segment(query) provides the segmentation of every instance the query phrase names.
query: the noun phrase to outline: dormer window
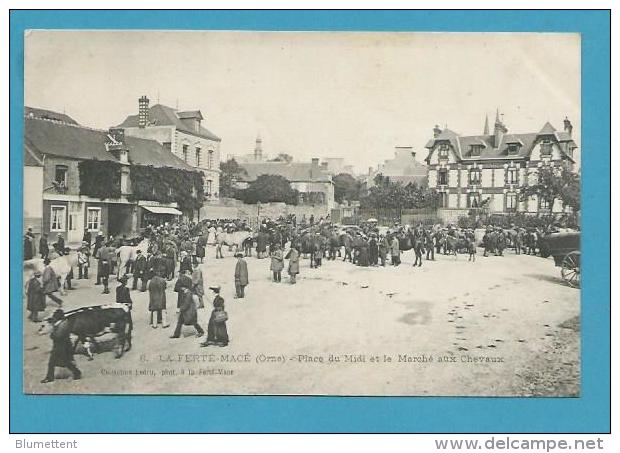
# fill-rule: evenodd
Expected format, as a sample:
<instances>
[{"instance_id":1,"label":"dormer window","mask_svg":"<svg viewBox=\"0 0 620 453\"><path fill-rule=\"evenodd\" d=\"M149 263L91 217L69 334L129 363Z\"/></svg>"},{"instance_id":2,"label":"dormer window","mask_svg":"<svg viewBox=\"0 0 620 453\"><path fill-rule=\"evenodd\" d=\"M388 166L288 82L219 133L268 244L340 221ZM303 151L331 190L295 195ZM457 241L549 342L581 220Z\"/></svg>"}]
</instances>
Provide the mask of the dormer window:
<instances>
[{"instance_id":1,"label":"dormer window","mask_svg":"<svg viewBox=\"0 0 620 453\"><path fill-rule=\"evenodd\" d=\"M550 140L549 139L545 139L541 141L540 152L541 156L550 156L552 153L552 144Z\"/></svg>"},{"instance_id":2,"label":"dormer window","mask_svg":"<svg viewBox=\"0 0 620 453\"><path fill-rule=\"evenodd\" d=\"M477 145L471 145L470 149L471 151L471 156L480 156L482 151L484 147L485 146L481 145L475 144Z\"/></svg>"},{"instance_id":3,"label":"dormer window","mask_svg":"<svg viewBox=\"0 0 620 453\"><path fill-rule=\"evenodd\" d=\"M448 158L449 146L448 144L441 144L439 147L439 158L443 159L447 159Z\"/></svg>"},{"instance_id":4,"label":"dormer window","mask_svg":"<svg viewBox=\"0 0 620 453\"><path fill-rule=\"evenodd\" d=\"M510 155L514 155L518 154L520 148L520 144L516 143L509 143L507 148L509 156Z\"/></svg>"}]
</instances>

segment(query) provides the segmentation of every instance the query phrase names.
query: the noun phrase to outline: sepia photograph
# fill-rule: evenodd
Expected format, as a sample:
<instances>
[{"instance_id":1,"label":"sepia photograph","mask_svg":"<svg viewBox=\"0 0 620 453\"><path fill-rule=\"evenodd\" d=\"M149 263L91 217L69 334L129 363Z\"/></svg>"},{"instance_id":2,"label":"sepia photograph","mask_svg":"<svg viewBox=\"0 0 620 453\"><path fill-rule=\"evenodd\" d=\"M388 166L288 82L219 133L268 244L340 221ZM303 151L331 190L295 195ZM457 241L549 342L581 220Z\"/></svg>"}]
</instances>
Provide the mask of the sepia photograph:
<instances>
[{"instance_id":1,"label":"sepia photograph","mask_svg":"<svg viewBox=\"0 0 620 453\"><path fill-rule=\"evenodd\" d=\"M580 248L581 184L581 152L581 39L578 33L321 32L94 30L26 30L24 37L23 191L23 392L30 395L55 394L563 397L581 396Z\"/></svg>"}]
</instances>

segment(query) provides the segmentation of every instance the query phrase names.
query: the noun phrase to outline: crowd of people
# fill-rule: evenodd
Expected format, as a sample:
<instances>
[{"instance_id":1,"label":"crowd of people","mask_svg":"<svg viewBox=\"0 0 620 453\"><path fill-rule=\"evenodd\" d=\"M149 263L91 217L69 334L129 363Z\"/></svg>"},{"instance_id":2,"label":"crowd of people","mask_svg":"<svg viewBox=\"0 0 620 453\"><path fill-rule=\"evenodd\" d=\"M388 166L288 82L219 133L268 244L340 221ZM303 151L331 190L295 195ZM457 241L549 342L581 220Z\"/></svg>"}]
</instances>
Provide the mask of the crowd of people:
<instances>
[{"instance_id":1,"label":"crowd of people","mask_svg":"<svg viewBox=\"0 0 620 453\"><path fill-rule=\"evenodd\" d=\"M401 253L411 249L415 254L414 267L422 266L423 259L433 261L436 254L468 253L470 261L475 261L478 240L473 229L419 224L413 227L396 223L389 228L379 228L375 222L365 222L358 226L343 226L332 224L328 218L302 218L299 223L293 215L276 219L263 219L254 229L242 219L215 219L192 222L167 223L146 228L138 238L107 237L100 231L93 238L90 231L85 231L82 243L78 248L64 282L57 276L51 263L56 258L73 256L60 233L50 247L46 234L41 237L38 250L44 264L44 270L34 272L26 287L28 318L33 322L40 322L39 313L46 310L46 297L59 306L50 321L56 326L62 318L62 299L54 293L72 289L71 282L74 277L74 262L78 279L89 279L92 275L91 266L95 267L95 284L103 287L102 294L110 294L110 276L116 276L115 302L132 308L132 291L148 292L149 325L153 328L168 328L171 324L168 314L167 290L172 287L176 294L176 325L170 338L180 338L184 325L193 327L197 337L203 337L205 332L200 319L205 310L205 288L202 264L205 260L207 247L215 247L215 259L221 259L231 251L237 259L233 279L236 300L246 298L245 290L250 281L246 258L268 259L273 283L282 283L282 274L286 267L290 284L296 284L300 269L300 258L309 256L310 268L322 267L325 261L342 260L361 267L398 266L402 264ZM505 229L488 226L481 240L485 255L503 256L506 247L512 247L516 253L536 254L542 232L520 228ZM228 317L220 285L210 285L212 309L207 322L206 338L200 346L228 346L229 340L227 325ZM36 257L35 236L29 227L24 236L24 259ZM60 332L54 328L52 335L55 346L67 348L69 332ZM65 365L73 361L67 359L73 351L51 353L50 364L60 356Z\"/></svg>"}]
</instances>

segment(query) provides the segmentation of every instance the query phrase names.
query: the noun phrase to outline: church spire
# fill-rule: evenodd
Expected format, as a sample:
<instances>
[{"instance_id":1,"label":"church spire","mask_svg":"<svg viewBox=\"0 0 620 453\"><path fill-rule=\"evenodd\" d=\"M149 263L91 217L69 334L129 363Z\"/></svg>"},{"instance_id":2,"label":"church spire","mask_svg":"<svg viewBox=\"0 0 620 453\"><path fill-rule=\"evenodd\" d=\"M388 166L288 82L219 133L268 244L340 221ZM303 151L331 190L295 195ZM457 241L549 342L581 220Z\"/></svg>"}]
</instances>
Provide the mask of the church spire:
<instances>
[{"instance_id":1,"label":"church spire","mask_svg":"<svg viewBox=\"0 0 620 453\"><path fill-rule=\"evenodd\" d=\"M262 161L262 140L259 133L258 135L257 133L256 143L254 153L254 158L256 162L258 162Z\"/></svg>"},{"instance_id":2,"label":"church spire","mask_svg":"<svg viewBox=\"0 0 620 453\"><path fill-rule=\"evenodd\" d=\"M489 135L489 123L488 114L486 114L485 117L485 121L483 135Z\"/></svg>"}]
</instances>

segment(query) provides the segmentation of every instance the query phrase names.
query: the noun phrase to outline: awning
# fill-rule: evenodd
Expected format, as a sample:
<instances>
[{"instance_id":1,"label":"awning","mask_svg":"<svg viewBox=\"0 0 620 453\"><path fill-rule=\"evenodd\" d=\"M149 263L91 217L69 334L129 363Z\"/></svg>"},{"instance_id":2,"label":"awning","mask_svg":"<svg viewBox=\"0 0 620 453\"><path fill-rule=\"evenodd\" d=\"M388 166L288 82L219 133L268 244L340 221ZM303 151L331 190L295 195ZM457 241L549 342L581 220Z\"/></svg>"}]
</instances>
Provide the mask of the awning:
<instances>
[{"instance_id":1,"label":"awning","mask_svg":"<svg viewBox=\"0 0 620 453\"><path fill-rule=\"evenodd\" d=\"M159 214L178 215L176 216L182 215L182 212L174 208L167 207L151 206L143 206L141 207L152 213Z\"/></svg>"}]
</instances>

